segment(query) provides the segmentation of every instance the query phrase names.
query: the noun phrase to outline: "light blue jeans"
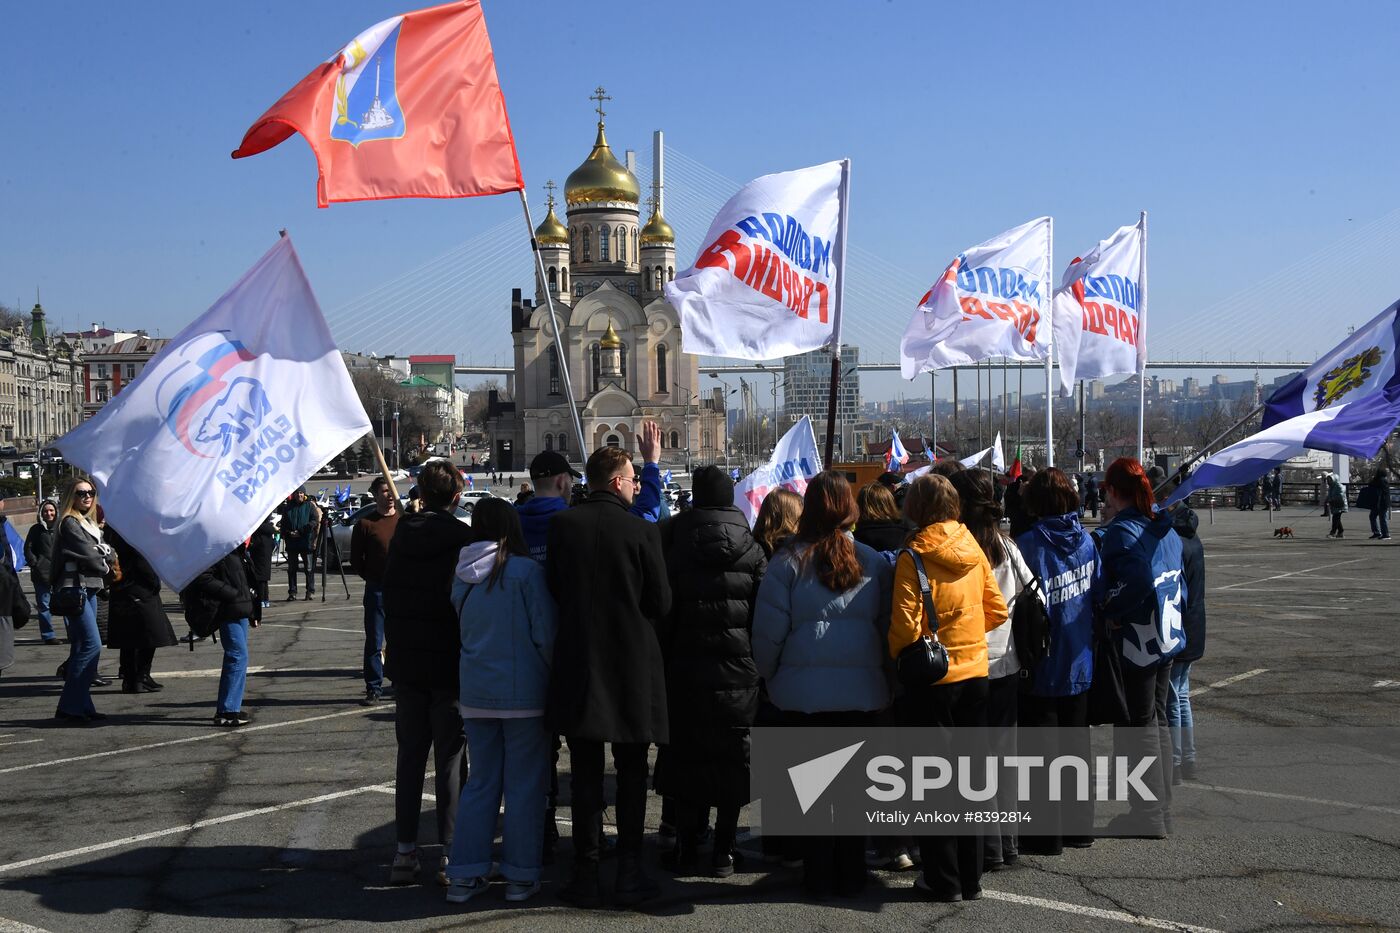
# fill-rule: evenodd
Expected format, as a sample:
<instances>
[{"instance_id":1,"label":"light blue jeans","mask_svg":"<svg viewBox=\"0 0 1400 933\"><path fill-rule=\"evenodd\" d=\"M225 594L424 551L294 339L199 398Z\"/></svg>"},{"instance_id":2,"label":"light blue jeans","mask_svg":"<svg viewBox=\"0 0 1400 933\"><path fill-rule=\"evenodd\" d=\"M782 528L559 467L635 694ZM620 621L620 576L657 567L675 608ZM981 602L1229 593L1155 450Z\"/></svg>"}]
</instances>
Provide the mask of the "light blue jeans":
<instances>
[{"instance_id":1,"label":"light blue jeans","mask_svg":"<svg viewBox=\"0 0 1400 933\"><path fill-rule=\"evenodd\" d=\"M1194 762L1196 757L1193 714L1190 702L1190 668L1193 661L1173 661L1170 678L1171 691L1168 698L1167 711L1173 746L1173 763L1180 766L1183 762Z\"/></svg>"},{"instance_id":2,"label":"light blue jeans","mask_svg":"<svg viewBox=\"0 0 1400 933\"><path fill-rule=\"evenodd\" d=\"M218 711L233 713L241 711L245 687L249 656L247 640L249 624L246 618L220 624L220 637L223 643L224 655L218 691Z\"/></svg>"},{"instance_id":3,"label":"light blue jeans","mask_svg":"<svg viewBox=\"0 0 1400 933\"><path fill-rule=\"evenodd\" d=\"M446 874L452 881L488 876L492 862L492 850L503 793L505 805L501 875L511 882L530 883L538 880L541 874L544 820L552 759L552 738L541 717L507 719L464 719L464 730L471 767L468 780L461 792L456 825Z\"/></svg>"},{"instance_id":4,"label":"light blue jeans","mask_svg":"<svg viewBox=\"0 0 1400 933\"><path fill-rule=\"evenodd\" d=\"M97 712L90 696L91 682L96 675L102 646L96 616L96 589L82 588L83 598L79 614L67 617L68 634L72 645L66 671L65 683L58 704L58 710L66 714L83 716Z\"/></svg>"},{"instance_id":5,"label":"light blue jeans","mask_svg":"<svg viewBox=\"0 0 1400 933\"><path fill-rule=\"evenodd\" d=\"M42 639L46 642L57 641L58 636L53 626L52 617L50 609L51 587L47 584L36 581L34 583L35 598L39 628Z\"/></svg>"}]
</instances>

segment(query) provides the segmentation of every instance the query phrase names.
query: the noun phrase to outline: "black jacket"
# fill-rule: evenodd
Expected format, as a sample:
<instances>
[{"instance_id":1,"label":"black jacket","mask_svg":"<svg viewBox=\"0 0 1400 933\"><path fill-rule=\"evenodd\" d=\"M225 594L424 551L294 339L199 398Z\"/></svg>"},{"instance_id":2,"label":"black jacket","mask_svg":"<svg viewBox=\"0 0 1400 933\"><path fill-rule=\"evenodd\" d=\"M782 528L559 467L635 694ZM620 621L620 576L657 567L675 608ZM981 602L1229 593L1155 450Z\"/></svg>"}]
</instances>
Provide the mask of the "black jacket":
<instances>
[{"instance_id":1,"label":"black jacket","mask_svg":"<svg viewBox=\"0 0 1400 933\"><path fill-rule=\"evenodd\" d=\"M25 560L31 571L31 580L48 584L50 574L53 537L53 530L41 521L36 521L27 534L24 546Z\"/></svg>"},{"instance_id":2,"label":"black jacket","mask_svg":"<svg viewBox=\"0 0 1400 933\"><path fill-rule=\"evenodd\" d=\"M195 578L180 594L189 624L196 633L206 633L222 623L244 619L260 621L261 600L255 600L251 588L246 549L241 544Z\"/></svg>"},{"instance_id":3,"label":"black jacket","mask_svg":"<svg viewBox=\"0 0 1400 933\"><path fill-rule=\"evenodd\" d=\"M14 570L6 565L0 565L0 672L14 664L14 631L25 626L30 616L31 608L24 594Z\"/></svg>"},{"instance_id":4,"label":"black jacket","mask_svg":"<svg viewBox=\"0 0 1400 933\"><path fill-rule=\"evenodd\" d=\"M582 504L557 514L550 524L547 540L546 580L558 606L560 619L546 709L548 725L558 734L588 740L631 743L666 743L668 736L667 703L658 628L671 610L671 594L657 526L630 514L617 496L607 492L594 492Z\"/></svg>"},{"instance_id":5,"label":"black jacket","mask_svg":"<svg viewBox=\"0 0 1400 933\"><path fill-rule=\"evenodd\" d=\"M907 538L912 528L902 520L873 520L857 522L854 532L854 540L878 551L896 551L904 547Z\"/></svg>"},{"instance_id":6,"label":"black jacket","mask_svg":"<svg viewBox=\"0 0 1400 933\"><path fill-rule=\"evenodd\" d=\"M107 645L114 648L149 648L170 647L178 644L172 625L161 603L161 581L149 562L109 525L104 537L114 550L121 570L121 579L109 589L109 617Z\"/></svg>"},{"instance_id":7,"label":"black jacket","mask_svg":"<svg viewBox=\"0 0 1400 933\"><path fill-rule=\"evenodd\" d=\"M422 687L457 689L460 645L459 618L449 598L460 550L473 539L471 528L448 512L427 511L402 514L393 536L382 582L385 618L386 672L391 679Z\"/></svg>"},{"instance_id":8,"label":"black jacket","mask_svg":"<svg viewBox=\"0 0 1400 933\"><path fill-rule=\"evenodd\" d=\"M1173 526L1181 540L1183 552L1183 575L1186 587L1186 599L1183 608L1183 624L1186 637L1186 646L1173 660L1192 661L1200 659L1204 653L1206 638L1206 588L1203 545L1197 534L1198 518L1196 513L1188 507L1179 506L1174 513Z\"/></svg>"},{"instance_id":9,"label":"black jacket","mask_svg":"<svg viewBox=\"0 0 1400 933\"><path fill-rule=\"evenodd\" d=\"M260 526L253 531L248 545L251 565L255 580L265 582L271 579L272 558L275 547L276 530L270 514Z\"/></svg>"}]
</instances>

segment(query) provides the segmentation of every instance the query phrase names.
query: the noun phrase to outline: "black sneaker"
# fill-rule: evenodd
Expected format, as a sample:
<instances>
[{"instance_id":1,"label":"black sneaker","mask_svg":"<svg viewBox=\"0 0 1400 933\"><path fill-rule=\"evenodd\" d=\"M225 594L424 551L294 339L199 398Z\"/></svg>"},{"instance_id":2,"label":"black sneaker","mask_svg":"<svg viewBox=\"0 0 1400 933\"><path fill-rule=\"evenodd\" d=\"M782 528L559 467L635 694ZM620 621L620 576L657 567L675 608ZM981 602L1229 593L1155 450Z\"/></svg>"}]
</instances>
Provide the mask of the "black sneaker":
<instances>
[{"instance_id":1,"label":"black sneaker","mask_svg":"<svg viewBox=\"0 0 1400 933\"><path fill-rule=\"evenodd\" d=\"M285 601L294 601L298 599L297 595L295 591L291 591L286 598Z\"/></svg>"},{"instance_id":2,"label":"black sneaker","mask_svg":"<svg viewBox=\"0 0 1400 933\"><path fill-rule=\"evenodd\" d=\"M365 695L360 701L360 705L364 707L370 707L375 706L382 702L383 698L381 693L373 691L367 691Z\"/></svg>"},{"instance_id":3,"label":"black sneaker","mask_svg":"<svg viewBox=\"0 0 1400 933\"><path fill-rule=\"evenodd\" d=\"M214 720L214 725L224 727L239 727L247 724L252 720L245 711L232 711L232 712L220 710L215 713Z\"/></svg>"}]
</instances>

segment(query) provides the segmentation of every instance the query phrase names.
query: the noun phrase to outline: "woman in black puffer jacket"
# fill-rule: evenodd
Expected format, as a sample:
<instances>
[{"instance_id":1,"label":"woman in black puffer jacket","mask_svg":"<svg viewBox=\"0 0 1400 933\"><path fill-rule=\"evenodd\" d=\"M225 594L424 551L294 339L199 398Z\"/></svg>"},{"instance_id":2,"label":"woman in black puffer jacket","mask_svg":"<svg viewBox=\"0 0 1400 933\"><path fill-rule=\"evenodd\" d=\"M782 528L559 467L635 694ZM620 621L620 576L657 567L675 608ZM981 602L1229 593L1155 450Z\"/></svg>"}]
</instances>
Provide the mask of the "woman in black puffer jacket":
<instances>
[{"instance_id":1,"label":"woman in black puffer jacket","mask_svg":"<svg viewBox=\"0 0 1400 933\"><path fill-rule=\"evenodd\" d=\"M752 536L742 513L733 504L733 483L720 467L709 466L695 472L693 495L694 507L660 526L673 601L668 631L663 635L671 743L660 750L656 778L657 792L677 800L677 847L671 857L682 871L696 865L695 849L702 812L711 805L716 808L712 871L719 876L731 875L739 809L749 800L749 730L758 709L759 677L752 657L750 637L753 601L767 565L763 550Z\"/></svg>"}]
</instances>

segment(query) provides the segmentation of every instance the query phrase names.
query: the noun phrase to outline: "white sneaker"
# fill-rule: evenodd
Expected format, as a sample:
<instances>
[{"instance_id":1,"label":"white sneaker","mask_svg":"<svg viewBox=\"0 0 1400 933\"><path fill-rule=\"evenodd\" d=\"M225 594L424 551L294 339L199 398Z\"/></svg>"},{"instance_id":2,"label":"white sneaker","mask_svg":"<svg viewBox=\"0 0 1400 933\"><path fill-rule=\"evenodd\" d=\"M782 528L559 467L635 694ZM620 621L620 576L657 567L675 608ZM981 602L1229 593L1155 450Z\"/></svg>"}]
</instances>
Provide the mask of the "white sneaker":
<instances>
[{"instance_id":1,"label":"white sneaker","mask_svg":"<svg viewBox=\"0 0 1400 933\"><path fill-rule=\"evenodd\" d=\"M446 873L448 865L448 857L444 856L440 858L438 870L436 876L436 880L440 887L447 887L451 884Z\"/></svg>"},{"instance_id":2,"label":"white sneaker","mask_svg":"<svg viewBox=\"0 0 1400 933\"><path fill-rule=\"evenodd\" d=\"M510 882L507 886L505 900L509 902L521 902L526 901L541 890L541 884L538 880L533 882Z\"/></svg>"},{"instance_id":3,"label":"white sneaker","mask_svg":"<svg viewBox=\"0 0 1400 933\"><path fill-rule=\"evenodd\" d=\"M445 900L450 903L464 903L473 897L489 889L490 883L483 877L450 880Z\"/></svg>"}]
</instances>

